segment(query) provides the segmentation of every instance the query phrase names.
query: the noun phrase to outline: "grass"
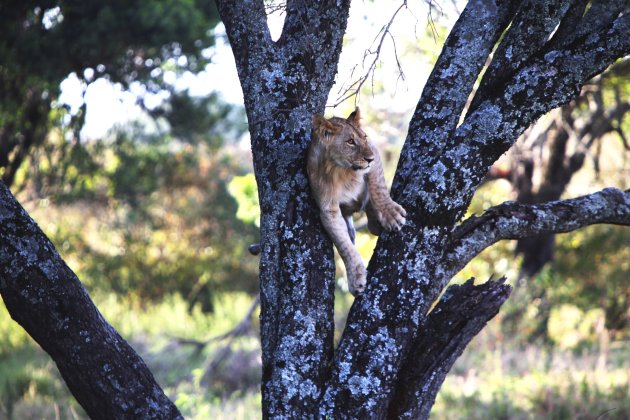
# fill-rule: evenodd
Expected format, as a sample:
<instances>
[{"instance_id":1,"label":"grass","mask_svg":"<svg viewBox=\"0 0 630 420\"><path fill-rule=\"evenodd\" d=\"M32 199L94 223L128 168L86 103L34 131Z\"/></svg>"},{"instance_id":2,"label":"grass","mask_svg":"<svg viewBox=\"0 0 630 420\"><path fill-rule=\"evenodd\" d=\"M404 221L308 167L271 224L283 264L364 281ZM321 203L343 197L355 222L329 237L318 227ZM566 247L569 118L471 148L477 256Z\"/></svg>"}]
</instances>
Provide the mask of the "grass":
<instances>
[{"instance_id":1,"label":"grass","mask_svg":"<svg viewBox=\"0 0 630 420\"><path fill-rule=\"evenodd\" d=\"M446 380L436 400L432 417L442 419L591 419L599 418L616 419L630 419L630 379L628 366L621 363L622 354L615 354L616 360L603 368L597 363L598 355L586 353L578 355L567 352L554 351L549 353L535 347L529 347L519 351L500 351L489 354L484 361L463 360L458 362Z\"/></svg>"},{"instance_id":2,"label":"grass","mask_svg":"<svg viewBox=\"0 0 630 420\"><path fill-rule=\"evenodd\" d=\"M497 321L493 321L473 342L454 366L437 397L432 419L630 419L630 365L627 342L613 341L608 352L601 352L596 344L565 350L557 345L536 346L519 343L518 337L508 338L502 335ZM96 296L95 300L105 316L145 359L159 382L187 419L260 419L260 355L255 316L253 332L234 341L229 355L216 364L209 378L205 375L206 369L224 347L225 341L212 342L205 346L187 344L177 339L203 341L228 331L240 320L250 306L252 298L242 293L229 293L221 296L214 304L215 313L206 314L196 309L189 313L185 300L174 295L158 304L147 304L135 299L112 296ZM0 305L0 419L86 419L81 408L68 392L51 359L30 340L17 324L10 319L4 307Z\"/></svg>"}]
</instances>

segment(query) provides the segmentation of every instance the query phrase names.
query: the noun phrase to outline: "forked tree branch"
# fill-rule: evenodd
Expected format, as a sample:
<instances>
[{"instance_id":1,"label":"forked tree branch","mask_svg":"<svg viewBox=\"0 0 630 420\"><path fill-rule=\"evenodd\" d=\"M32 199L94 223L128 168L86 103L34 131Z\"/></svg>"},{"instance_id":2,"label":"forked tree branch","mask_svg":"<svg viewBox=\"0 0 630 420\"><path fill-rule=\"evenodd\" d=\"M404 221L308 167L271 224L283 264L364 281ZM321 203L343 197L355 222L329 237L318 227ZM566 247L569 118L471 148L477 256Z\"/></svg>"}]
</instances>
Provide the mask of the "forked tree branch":
<instances>
[{"instance_id":1,"label":"forked tree branch","mask_svg":"<svg viewBox=\"0 0 630 420\"><path fill-rule=\"evenodd\" d=\"M428 314L400 373L395 393L389 407L388 419L413 419L428 418L437 393L450 369L469 343L499 311L500 307L508 298L512 289L503 278L496 281L491 280L476 286L473 279L461 285L453 285L448 288L435 308Z\"/></svg>"},{"instance_id":2,"label":"forked tree branch","mask_svg":"<svg viewBox=\"0 0 630 420\"><path fill-rule=\"evenodd\" d=\"M448 135L455 130L474 84L492 49L512 18L516 8L515 2L499 1L489 4L479 1L470 1L465 8L449 34L442 51L426 83L410 124L409 133L410 135L404 147L413 147L419 149L420 156L430 155L434 152L443 148ZM478 27L480 20L484 22L483 28Z\"/></svg>"},{"instance_id":3,"label":"forked tree branch","mask_svg":"<svg viewBox=\"0 0 630 420\"><path fill-rule=\"evenodd\" d=\"M630 226L630 190L625 192L614 188L607 188L596 193L576 198L535 205L531 205L507 202L489 209L481 216L473 216L461 223L452 233L453 244L445 258L449 269L445 277L451 278L466 266L468 262L486 248L501 240L510 239L520 239L546 233L566 233L593 224L604 223Z\"/></svg>"},{"instance_id":4,"label":"forked tree branch","mask_svg":"<svg viewBox=\"0 0 630 420\"><path fill-rule=\"evenodd\" d=\"M476 93L470 106L470 110L474 110L485 99L492 94L492 90L498 87L513 75L515 71L543 46L548 39L550 33L554 30L569 7L570 0L554 0L546 2L542 2L535 0L528 0L522 2L514 18L515 23L508 28L496 50L493 54L492 60L485 72ZM537 13L532 13L533 9Z\"/></svg>"}]
</instances>

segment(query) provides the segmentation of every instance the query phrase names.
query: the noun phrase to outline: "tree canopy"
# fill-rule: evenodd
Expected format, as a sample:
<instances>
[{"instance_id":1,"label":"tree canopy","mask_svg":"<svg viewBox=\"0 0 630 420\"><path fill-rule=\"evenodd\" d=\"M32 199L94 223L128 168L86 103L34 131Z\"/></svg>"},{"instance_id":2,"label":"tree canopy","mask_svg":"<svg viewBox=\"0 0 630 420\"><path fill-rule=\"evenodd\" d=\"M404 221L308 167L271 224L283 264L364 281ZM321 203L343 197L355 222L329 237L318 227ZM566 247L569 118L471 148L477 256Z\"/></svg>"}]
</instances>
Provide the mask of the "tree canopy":
<instances>
[{"instance_id":1,"label":"tree canopy","mask_svg":"<svg viewBox=\"0 0 630 420\"><path fill-rule=\"evenodd\" d=\"M49 115L52 109L59 106L60 83L72 72L87 84L102 77L127 87L134 82L143 83L151 93L170 88L161 77L165 68L169 67L174 71L201 71L208 60L203 51L214 43L211 30L219 20L214 5L210 2L183 0L164 1L144 0L137 2L115 1L16 1L4 1L0 7L0 23L4 29L0 43L0 167L0 173L4 182L11 185L18 169L33 148L42 145L52 123L58 123L59 119ZM85 111L83 107L71 120L71 125L77 132L81 129Z\"/></svg>"}]
</instances>

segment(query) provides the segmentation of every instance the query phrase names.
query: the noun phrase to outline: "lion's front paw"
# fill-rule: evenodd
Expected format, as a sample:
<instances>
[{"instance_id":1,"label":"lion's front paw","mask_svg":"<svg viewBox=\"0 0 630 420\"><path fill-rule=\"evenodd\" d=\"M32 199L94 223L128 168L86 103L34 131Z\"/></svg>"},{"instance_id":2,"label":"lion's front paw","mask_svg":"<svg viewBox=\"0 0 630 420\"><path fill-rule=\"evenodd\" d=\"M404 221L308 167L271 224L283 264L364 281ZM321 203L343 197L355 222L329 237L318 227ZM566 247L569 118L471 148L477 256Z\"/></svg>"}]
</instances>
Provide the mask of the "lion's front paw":
<instances>
[{"instance_id":1,"label":"lion's front paw","mask_svg":"<svg viewBox=\"0 0 630 420\"><path fill-rule=\"evenodd\" d=\"M392 200L390 200L387 204L378 209L378 215L379 221L383 227L385 229L389 231L398 230L404 225L406 221L405 217L406 213L405 209L397 203Z\"/></svg>"},{"instance_id":2,"label":"lion's front paw","mask_svg":"<svg viewBox=\"0 0 630 420\"><path fill-rule=\"evenodd\" d=\"M355 297L362 294L364 292L366 285L366 280L367 274L364 265L361 263L355 266L347 271L348 281L348 285L350 293Z\"/></svg>"}]
</instances>

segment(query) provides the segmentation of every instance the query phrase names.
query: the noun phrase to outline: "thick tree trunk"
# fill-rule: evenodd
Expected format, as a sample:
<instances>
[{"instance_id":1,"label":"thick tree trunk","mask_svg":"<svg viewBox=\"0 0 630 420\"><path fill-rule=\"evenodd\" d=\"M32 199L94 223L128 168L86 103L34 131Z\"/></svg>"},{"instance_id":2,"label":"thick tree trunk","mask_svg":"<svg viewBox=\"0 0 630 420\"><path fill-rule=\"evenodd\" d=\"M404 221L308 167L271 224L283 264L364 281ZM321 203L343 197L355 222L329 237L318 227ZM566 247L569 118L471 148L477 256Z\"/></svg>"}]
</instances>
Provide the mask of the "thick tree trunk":
<instances>
[{"instance_id":1,"label":"thick tree trunk","mask_svg":"<svg viewBox=\"0 0 630 420\"><path fill-rule=\"evenodd\" d=\"M304 169L312 114L321 113L332 82L350 2L289 0L283 34L276 43L270 39L262 0L239 2L216 0L233 49L245 97L261 206L261 272L263 368L263 414L268 417L356 417L377 418L406 413L426 418L443 377L470 338L495 312L508 294L505 285L494 283L474 289L470 284L453 295L456 303L441 302L438 306L447 312L459 306L470 309L471 313L451 313L462 320L453 330L439 320L438 312L427 313L462 261L453 261L454 255L469 255L454 231L477 187L492 164L535 119L576 95L581 85L629 50L630 19L624 1L594 2L585 14L586 2L577 0L524 1L471 0L453 29L413 115L392 189L393 197L407 209L408 223L401 231L382 235L368 268L368 286L365 294L354 301L340 344L332 355L333 267L331 243L321 229L315 205L310 196ZM501 41L470 106L466 109L470 94L497 41ZM474 304L485 289L494 297L485 304ZM423 366L409 377L401 374L405 366ZM415 352L433 342L429 356ZM561 230L561 223L551 224L549 231ZM475 243L465 242L476 256ZM527 236L528 228L515 236ZM393 401L404 401L397 409ZM439 340L452 334L453 340Z\"/></svg>"},{"instance_id":2,"label":"thick tree trunk","mask_svg":"<svg viewBox=\"0 0 630 420\"><path fill-rule=\"evenodd\" d=\"M262 391L263 397L263 411L267 416L296 418L315 417L332 358L333 346L334 262L331 242L322 230L316 205L311 197L305 169L305 156L311 132L311 122L313 114L322 112L335 75L349 8L349 0L332 0L313 2L307 6L302 1L288 1L282 37L272 42L267 26L263 0L255 0L250 2L216 1L234 51L238 70L245 97L261 211L261 331L263 359Z\"/></svg>"},{"instance_id":3,"label":"thick tree trunk","mask_svg":"<svg viewBox=\"0 0 630 420\"><path fill-rule=\"evenodd\" d=\"M163 419L182 418L174 404L166 397L142 359L101 315L76 276L61 259L54 247L14 198L4 183L0 182L0 293L10 314L53 359L71 392L92 419Z\"/></svg>"},{"instance_id":4,"label":"thick tree trunk","mask_svg":"<svg viewBox=\"0 0 630 420\"><path fill-rule=\"evenodd\" d=\"M587 12L583 0L530 0L522 2L495 0L471 0L451 33L414 113L392 188L393 197L407 209L408 223L400 232L382 234L368 268L368 285L365 294L355 300L339 346L333 351L334 262L331 243L322 228L305 174L305 157L310 137L312 114L322 113L335 74L350 5L349 0L289 0L281 39L272 42L267 26L263 0L238 1L216 0L232 46L244 92L261 207L261 325L263 360L263 416L268 417L309 418L383 418L389 416L426 417L446 372L469 341L497 311L510 289L500 282L450 288L432 312L428 311L452 277L475 255L495 240L524 237L532 234L572 230L591 223L630 223L630 193L612 189L578 199L538 206L501 205L482 216L458 225L477 187L492 164L535 119L575 96L584 82L630 51L630 17L626 0L592 1ZM93 418L160 418L181 417L136 354L103 319L76 278L3 184L0 188L0 291L11 314L52 356L76 398ZM501 40L468 109L469 95L497 41Z\"/></svg>"}]
</instances>

